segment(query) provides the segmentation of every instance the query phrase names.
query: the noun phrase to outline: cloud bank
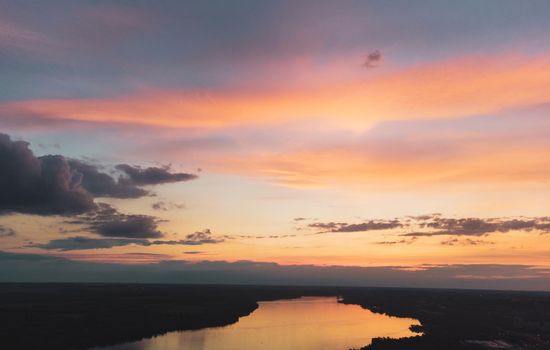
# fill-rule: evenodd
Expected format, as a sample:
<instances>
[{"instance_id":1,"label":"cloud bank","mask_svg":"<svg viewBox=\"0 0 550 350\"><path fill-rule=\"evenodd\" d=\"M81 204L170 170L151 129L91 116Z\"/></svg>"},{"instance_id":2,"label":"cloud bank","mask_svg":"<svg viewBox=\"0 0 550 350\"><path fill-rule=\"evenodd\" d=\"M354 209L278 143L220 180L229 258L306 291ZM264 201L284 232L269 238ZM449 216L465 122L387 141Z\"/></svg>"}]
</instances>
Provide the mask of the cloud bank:
<instances>
[{"instance_id":1,"label":"cloud bank","mask_svg":"<svg viewBox=\"0 0 550 350\"><path fill-rule=\"evenodd\" d=\"M130 265L80 262L44 255L0 252L0 282L109 282L172 283L222 283L245 284L306 285L365 286L462 288L497 289L550 290L550 270L527 265L507 265L489 264L467 265L440 265L361 267L299 265L281 265L274 263L250 261L229 262L225 261L203 261L194 263L186 261L162 261L158 263Z\"/></svg>"}]
</instances>

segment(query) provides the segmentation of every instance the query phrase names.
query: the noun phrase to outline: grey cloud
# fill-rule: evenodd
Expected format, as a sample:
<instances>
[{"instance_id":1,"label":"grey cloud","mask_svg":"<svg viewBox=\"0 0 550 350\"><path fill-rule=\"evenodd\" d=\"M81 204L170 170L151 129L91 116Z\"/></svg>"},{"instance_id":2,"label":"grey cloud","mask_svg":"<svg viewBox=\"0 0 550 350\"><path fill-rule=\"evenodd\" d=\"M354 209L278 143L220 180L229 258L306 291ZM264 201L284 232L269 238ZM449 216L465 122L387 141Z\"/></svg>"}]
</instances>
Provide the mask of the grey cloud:
<instances>
[{"instance_id":1,"label":"grey cloud","mask_svg":"<svg viewBox=\"0 0 550 350\"><path fill-rule=\"evenodd\" d=\"M114 239L92 238L80 236L52 240L43 244L32 244L28 246L49 250L69 251L74 250L104 249L120 246L124 246L134 244L141 245L145 245L149 242L147 240L127 239Z\"/></svg>"},{"instance_id":2,"label":"grey cloud","mask_svg":"<svg viewBox=\"0 0 550 350\"><path fill-rule=\"evenodd\" d=\"M171 173L169 167L154 167L144 168L122 164L116 165L115 169L122 173L116 179L112 176L106 173L100 171L98 166L77 160L70 160L69 163L72 168L82 174L82 180L81 185L89 192L97 197L130 198L136 198L152 194L150 192L140 187L142 186L155 185L169 183L187 181L197 178L195 174L179 173Z\"/></svg>"},{"instance_id":3,"label":"grey cloud","mask_svg":"<svg viewBox=\"0 0 550 350\"><path fill-rule=\"evenodd\" d=\"M73 224L85 224L87 229L102 236L107 237L140 238L160 238L164 234L158 230L158 226L159 220L153 216L133 214L124 214L119 212L110 205L103 203L99 203L96 210L85 213L67 222Z\"/></svg>"},{"instance_id":4,"label":"grey cloud","mask_svg":"<svg viewBox=\"0 0 550 350\"><path fill-rule=\"evenodd\" d=\"M393 220L371 220L366 222L355 224L330 222L326 223L314 223L307 225L311 228L319 229L324 230L330 232L361 232L377 230L384 230L398 228L402 227L403 225L399 220L395 219Z\"/></svg>"},{"instance_id":5,"label":"grey cloud","mask_svg":"<svg viewBox=\"0 0 550 350\"><path fill-rule=\"evenodd\" d=\"M433 214L414 216L408 216L391 220L371 220L360 223L332 222L317 222L307 225L307 228L320 230L316 233L344 232L364 232L376 230L405 229L410 232L398 234L404 237L458 236L470 236L477 237L484 236L495 233L506 233L512 231L522 231L526 232L535 231L542 233L550 233L550 217L512 218L475 218L471 217L463 218L450 218L444 217L438 213ZM394 244L401 243L400 241L389 241L385 244Z\"/></svg>"},{"instance_id":6,"label":"grey cloud","mask_svg":"<svg viewBox=\"0 0 550 350\"><path fill-rule=\"evenodd\" d=\"M107 221L95 224L92 227L95 232L102 236L111 237L115 237L156 238L164 236L157 228L156 218L145 215L132 215L120 214L110 221Z\"/></svg>"},{"instance_id":7,"label":"grey cloud","mask_svg":"<svg viewBox=\"0 0 550 350\"><path fill-rule=\"evenodd\" d=\"M362 64L367 68L373 68L377 67L382 63L383 57L380 51L379 50L375 50L367 55L365 62Z\"/></svg>"},{"instance_id":8,"label":"grey cloud","mask_svg":"<svg viewBox=\"0 0 550 350\"><path fill-rule=\"evenodd\" d=\"M213 238L210 229L205 229L207 230L200 231L190 234L187 235L184 241L188 244L195 245L199 245L209 243L219 243L223 241L224 240Z\"/></svg>"},{"instance_id":9,"label":"grey cloud","mask_svg":"<svg viewBox=\"0 0 550 350\"><path fill-rule=\"evenodd\" d=\"M29 147L29 143L22 141L14 141L8 135L0 133L0 194L0 213L16 212L20 213L46 215L74 215L96 210L95 197L135 198L151 194L139 186L152 185L183 181L194 179L196 175L184 173L171 173L169 167L158 168L154 167L144 168L120 164L115 167L122 174L116 179L106 173L100 171L98 166L74 159L67 159L60 155L48 155L37 158Z\"/></svg>"},{"instance_id":10,"label":"grey cloud","mask_svg":"<svg viewBox=\"0 0 550 350\"><path fill-rule=\"evenodd\" d=\"M120 164L115 167L125 174L133 184L140 186L153 185L177 182L193 180L197 178L197 175L186 173L174 173L170 172L170 167L152 167L144 168L137 166L131 166L127 164Z\"/></svg>"},{"instance_id":11,"label":"grey cloud","mask_svg":"<svg viewBox=\"0 0 550 350\"><path fill-rule=\"evenodd\" d=\"M432 231L422 232L411 232L402 235L405 236L418 236L416 237L427 236L452 235L457 236L483 236L493 233L505 233L511 231L531 231L535 230L545 232L550 231L550 218L546 217L542 217L523 219L491 218L486 219L478 218L460 218L458 219L452 218L435 217L431 221L421 223L419 227L433 229Z\"/></svg>"},{"instance_id":12,"label":"grey cloud","mask_svg":"<svg viewBox=\"0 0 550 350\"><path fill-rule=\"evenodd\" d=\"M487 264L390 266L374 267L295 265L282 265L266 262L244 261L231 262L221 261L208 261L192 262L171 260L154 263L134 264L94 263L71 261L63 258L44 255L0 252L0 281L7 282L126 282L157 283L222 283L245 284L302 285L371 286L406 287L420 287L502 289L547 290L550 282L550 270L529 265Z\"/></svg>"},{"instance_id":13,"label":"grey cloud","mask_svg":"<svg viewBox=\"0 0 550 350\"><path fill-rule=\"evenodd\" d=\"M184 239L176 240L151 240L136 238L93 238L82 236L77 236L52 240L46 243L36 244L31 244L26 246L48 250L68 251L75 250L106 249L119 246L136 245L142 246L165 245L179 245L194 246L208 244L215 244L224 242L224 239L214 237L209 230L205 230L186 235Z\"/></svg>"},{"instance_id":14,"label":"grey cloud","mask_svg":"<svg viewBox=\"0 0 550 350\"><path fill-rule=\"evenodd\" d=\"M94 165L77 160L69 160L70 167L82 174L82 186L90 193L96 197L130 198L138 198L149 194L149 192L137 186L130 180L122 177L116 180L108 174L99 171L98 167Z\"/></svg>"},{"instance_id":15,"label":"grey cloud","mask_svg":"<svg viewBox=\"0 0 550 350\"><path fill-rule=\"evenodd\" d=\"M30 149L28 143L23 141L13 141L8 135L0 134L0 186L0 212L14 212L47 215L64 215L82 213L95 208L92 195L81 186L82 175L72 168L64 157L57 155L50 155L37 158Z\"/></svg>"},{"instance_id":16,"label":"grey cloud","mask_svg":"<svg viewBox=\"0 0 550 350\"><path fill-rule=\"evenodd\" d=\"M463 218L459 219L447 218L435 218L433 222L426 223L425 226L431 228L437 229L448 234L459 235L469 235L478 236L499 230L500 223L478 218Z\"/></svg>"}]
</instances>

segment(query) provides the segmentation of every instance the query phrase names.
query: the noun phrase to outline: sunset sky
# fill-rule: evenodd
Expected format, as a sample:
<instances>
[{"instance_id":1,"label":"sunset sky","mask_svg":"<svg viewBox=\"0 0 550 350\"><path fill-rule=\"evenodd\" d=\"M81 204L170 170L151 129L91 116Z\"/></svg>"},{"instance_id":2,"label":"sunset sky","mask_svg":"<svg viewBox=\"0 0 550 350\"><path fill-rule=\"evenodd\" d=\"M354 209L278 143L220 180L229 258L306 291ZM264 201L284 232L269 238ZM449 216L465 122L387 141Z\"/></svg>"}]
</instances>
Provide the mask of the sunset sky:
<instances>
[{"instance_id":1,"label":"sunset sky","mask_svg":"<svg viewBox=\"0 0 550 350\"><path fill-rule=\"evenodd\" d=\"M184 270L228 272L222 280L231 283L236 270L260 276L274 269L282 275L312 276L347 265L351 284L411 285L417 275L424 285L456 286L550 289L550 2L546 1L228 1L6 1L0 0L0 259L0 279L31 279L36 260L96 269L107 266L119 269L172 271L177 264ZM333 283L330 276L314 283ZM265 275L246 282L263 282Z\"/></svg>"}]
</instances>

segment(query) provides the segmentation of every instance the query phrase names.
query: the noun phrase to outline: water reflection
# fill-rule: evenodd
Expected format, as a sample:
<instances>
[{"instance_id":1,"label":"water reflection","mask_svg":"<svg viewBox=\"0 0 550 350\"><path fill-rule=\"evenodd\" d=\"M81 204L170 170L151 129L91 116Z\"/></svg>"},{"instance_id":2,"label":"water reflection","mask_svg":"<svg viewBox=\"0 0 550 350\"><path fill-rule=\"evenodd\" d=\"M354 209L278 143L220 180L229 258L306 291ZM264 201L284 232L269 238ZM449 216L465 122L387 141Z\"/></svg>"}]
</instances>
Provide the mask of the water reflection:
<instances>
[{"instance_id":1,"label":"water reflection","mask_svg":"<svg viewBox=\"0 0 550 350\"><path fill-rule=\"evenodd\" d=\"M298 299L260 302L258 309L248 316L240 318L238 322L230 326L192 331L171 332L151 339L104 348L110 350L202 350L263 349L270 350L291 349L310 350L328 349L332 350L358 348L369 344L374 337L390 337L397 338L415 335L408 329L411 324L420 324L415 319L391 317L373 313L356 305L345 305L337 302L337 298L317 297L307 297Z\"/></svg>"}]
</instances>

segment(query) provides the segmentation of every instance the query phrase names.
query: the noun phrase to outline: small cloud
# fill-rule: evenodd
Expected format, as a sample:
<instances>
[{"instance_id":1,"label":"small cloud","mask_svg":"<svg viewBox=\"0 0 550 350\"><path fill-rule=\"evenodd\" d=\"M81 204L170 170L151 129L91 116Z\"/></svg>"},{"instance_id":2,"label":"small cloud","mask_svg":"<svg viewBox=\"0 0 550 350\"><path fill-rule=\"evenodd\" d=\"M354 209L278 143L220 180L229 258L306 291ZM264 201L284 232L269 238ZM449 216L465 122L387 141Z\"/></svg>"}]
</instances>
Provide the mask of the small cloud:
<instances>
[{"instance_id":1,"label":"small cloud","mask_svg":"<svg viewBox=\"0 0 550 350\"><path fill-rule=\"evenodd\" d=\"M182 204L173 203L171 202L160 201L156 202L151 205L152 209L162 211L167 211L171 209L184 209L186 205Z\"/></svg>"},{"instance_id":2,"label":"small cloud","mask_svg":"<svg viewBox=\"0 0 550 350\"><path fill-rule=\"evenodd\" d=\"M138 186L156 185L161 184L178 182L191 180L197 178L197 175L186 173L172 173L170 167L171 166L157 167L152 167L144 168L137 166L133 166L126 164L118 164L115 169L123 172L129 179L132 183Z\"/></svg>"},{"instance_id":3,"label":"small cloud","mask_svg":"<svg viewBox=\"0 0 550 350\"><path fill-rule=\"evenodd\" d=\"M176 244L197 245L207 244L212 243L220 243L224 241L223 239L215 238L212 235L210 229L205 229L205 230L186 235L185 239L183 240L176 241Z\"/></svg>"},{"instance_id":4,"label":"small cloud","mask_svg":"<svg viewBox=\"0 0 550 350\"><path fill-rule=\"evenodd\" d=\"M417 239L417 237L413 237L409 239L404 239L392 241L384 241L374 242L374 244L381 245L389 245L410 244L414 243Z\"/></svg>"},{"instance_id":5,"label":"small cloud","mask_svg":"<svg viewBox=\"0 0 550 350\"><path fill-rule=\"evenodd\" d=\"M382 64L383 58L383 57L380 51L379 50L375 50L367 55L365 62L363 64L364 67L369 68L375 68Z\"/></svg>"}]
</instances>

